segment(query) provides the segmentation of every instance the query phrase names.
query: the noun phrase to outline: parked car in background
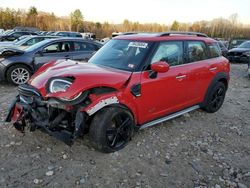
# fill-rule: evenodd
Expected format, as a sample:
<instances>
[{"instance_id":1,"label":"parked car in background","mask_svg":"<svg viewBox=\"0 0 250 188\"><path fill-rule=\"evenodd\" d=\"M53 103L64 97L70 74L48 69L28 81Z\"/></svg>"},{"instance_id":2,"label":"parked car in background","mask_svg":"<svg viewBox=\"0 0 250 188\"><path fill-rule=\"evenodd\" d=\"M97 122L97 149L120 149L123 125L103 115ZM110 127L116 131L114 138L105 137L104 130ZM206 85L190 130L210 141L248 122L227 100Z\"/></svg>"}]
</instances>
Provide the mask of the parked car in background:
<instances>
[{"instance_id":1,"label":"parked car in background","mask_svg":"<svg viewBox=\"0 0 250 188\"><path fill-rule=\"evenodd\" d=\"M32 74L40 67L44 64L54 60L61 59L70 59L82 61L82 60L87 61L102 45L93 41L75 38L57 38L55 39L50 39L42 41L24 50L13 48L6 48L0 49L0 80L6 80L11 83L16 84L23 84L27 82Z\"/></svg>"},{"instance_id":2,"label":"parked car in background","mask_svg":"<svg viewBox=\"0 0 250 188\"><path fill-rule=\"evenodd\" d=\"M55 33L55 31L49 31L45 32L45 35L51 35Z\"/></svg>"},{"instance_id":3,"label":"parked car in background","mask_svg":"<svg viewBox=\"0 0 250 188\"><path fill-rule=\"evenodd\" d=\"M226 47L224 42L220 41L218 41L218 44L221 50L223 56L226 57L227 57L228 50L227 47Z\"/></svg>"},{"instance_id":4,"label":"parked car in background","mask_svg":"<svg viewBox=\"0 0 250 188\"><path fill-rule=\"evenodd\" d=\"M96 39L96 35L94 33L86 32L84 33L79 33L81 34L83 38L88 39L96 40L94 39Z\"/></svg>"},{"instance_id":5,"label":"parked car in background","mask_svg":"<svg viewBox=\"0 0 250 188\"><path fill-rule=\"evenodd\" d=\"M114 152L124 148L131 139L135 129L143 129L176 117L196 109L201 108L207 112L213 113L219 110L223 103L228 86L230 67L228 60L221 55L217 42L204 34L188 32L169 32L167 33L160 33L125 35L118 36L107 43L86 63L80 63L73 61L66 61L62 60L49 63L40 68L30 80L28 84L19 86L19 94L13 102L6 120L8 122L12 121L18 130L25 131L26 121L31 124L30 130L34 131L38 127L53 135L68 133L68 137L71 143L80 136L89 131L89 140L93 147L103 152Z\"/></svg>"},{"instance_id":6,"label":"parked car in background","mask_svg":"<svg viewBox=\"0 0 250 188\"><path fill-rule=\"evenodd\" d=\"M9 30L6 30L1 34L6 35L9 33L13 31L14 30L7 29Z\"/></svg>"},{"instance_id":7,"label":"parked car in background","mask_svg":"<svg viewBox=\"0 0 250 188\"><path fill-rule=\"evenodd\" d=\"M5 47L11 48L15 48L24 49L37 43L47 39L57 38L57 36L23 36L23 39L22 37L19 38L22 38L17 41L13 42L3 42L1 43L0 41L0 48L7 48Z\"/></svg>"},{"instance_id":8,"label":"parked car in background","mask_svg":"<svg viewBox=\"0 0 250 188\"><path fill-rule=\"evenodd\" d=\"M248 68L247 72L250 79L250 60L248 63Z\"/></svg>"},{"instance_id":9,"label":"parked car in background","mask_svg":"<svg viewBox=\"0 0 250 188\"><path fill-rule=\"evenodd\" d=\"M250 40L248 39L234 39L230 40L228 48L229 50L235 48L236 48L241 44L244 42Z\"/></svg>"},{"instance_id":10,"label":"parked car in background","mask_svg":"<svg viewBox=\"0 0 250 188\"><path fill-rule=\"evenodd\" d=\"M103 44L107 44L106 43L111 40L108 36L107 38L104 38L99 41Z\"/></svg>"},{"instance_id":11,"label":"parked car in background","mask_svg":"<svg viewBox=\"0 0 250 188\"><path fill-rule=\"evenodd\" d=\"M82 36L79 32L75 32L61 31L57 31L59 32L55 32L52 34L50 34L56 36L69 37L75 37L82 38Z\"/></svg>"},{"instance_id":12,"label":"parked car in background","mask_svg":"<svg viewBox=\"0 0 250 188\"><path fill-rule=\"evenodd\" d=\"M243 63L247 63L249 62L250 52L250 40L244 42L236 48L234 48L228 51L227 58L228 58L230 62Z\"/></svg>"},{"instance_id":13,"label":"parked car in background","mask_svg":"<svg viewBox=\"0 0 250 188\"><path fill-rule=\"evenodd\" d=\"M0 41L13 41L20 37L24 35L38 35L34 32L26 31L13 31L11 32L10 32L6 34L0 35Z\"/></svg>"}]
</instances>

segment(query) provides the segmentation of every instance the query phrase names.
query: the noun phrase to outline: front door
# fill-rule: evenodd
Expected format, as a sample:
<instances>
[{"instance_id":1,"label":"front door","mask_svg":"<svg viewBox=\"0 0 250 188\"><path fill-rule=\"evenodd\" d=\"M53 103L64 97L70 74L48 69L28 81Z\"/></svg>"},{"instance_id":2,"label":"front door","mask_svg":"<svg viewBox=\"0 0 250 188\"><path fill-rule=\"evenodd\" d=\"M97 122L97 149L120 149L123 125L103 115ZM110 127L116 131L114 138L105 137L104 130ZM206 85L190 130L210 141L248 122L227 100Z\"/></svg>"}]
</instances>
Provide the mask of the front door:
<instances>
[{"instance_id":1,"label":"front door","mask_svg":"<svg viewBox=\"0 0 250 188\"><path fill-rule=\"evenodd\" d=\"M34 64L36 69L40 68L42 65L51 61L61 59L71 59L73 56L73 46L71 42L65 41L63 42L56 42L49 45L43 48L42 50L35 54L34 60Z\"/></svg>"},{"instance_id":2,"label":"front door","mask_svg":"<svg viewBox=\"0 0 250 188\"><path fill-rule=\"evenodd\" d=\"M184 46L183 42L177 41L169 41L167 42L161 42L151 60L151 64L158 61L164 61L170 65L170 70L164 73L159 73L154 77L150 77L150 70L142 72L141 79L141 96L137 98L138 105L140 110L138 119L141 124L146 122L174 112L184 108L188 106L187 101L187 93L188 71L183 64L183 52Z\"/></svg>"}]
</instances>

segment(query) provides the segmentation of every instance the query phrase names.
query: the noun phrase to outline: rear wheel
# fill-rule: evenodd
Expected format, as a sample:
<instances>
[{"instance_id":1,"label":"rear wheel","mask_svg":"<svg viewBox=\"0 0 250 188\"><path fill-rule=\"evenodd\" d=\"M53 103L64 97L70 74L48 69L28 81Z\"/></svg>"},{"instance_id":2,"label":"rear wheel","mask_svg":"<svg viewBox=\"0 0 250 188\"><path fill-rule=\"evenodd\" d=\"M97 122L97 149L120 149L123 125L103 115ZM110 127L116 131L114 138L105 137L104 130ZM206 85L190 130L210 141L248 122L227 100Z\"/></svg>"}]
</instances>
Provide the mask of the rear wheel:
<instances>
[{"instance_id":1,"label":"rear wheel","mask_svg":"<svg viewBox=\"0 0 250 188\"><path fill-rule=\"evenodd\" d=\"M89 130L90 140L94 148L103 152L104 152L108 153L117 151L123 148L127 145L128 141L130 141L134 131L134 120L132 114L127 110L122 108L116 107L107 107L98 112L93 119Z\"/></svg>"},{"instance_id":2,"label":"rear wheel","mask_svg":"<svg viewBox=\"0 0 250 188\"><path fill-rule=\"evenodd\" d=\"M7 72L7 79L9 83L14 83L12 84L18 85L26 83L30 78L31 74L30 70L24 65L16 65L11 67L10 67Z\"/></svg>"},{"instance_id":3,"label":"rear wheel","mask_svg":"<svg viewBox=\"0 0 250 188\"><path fill-rule=\"evenodd\" d=\"M208 112L211 113L213 113L219 110L222 105L223 104L226 92L226 88L224 83L220 82L217 82L212 88L209 92L206 99L204 106L203 104L203 109Z\"/></svg>"}]
</instances>

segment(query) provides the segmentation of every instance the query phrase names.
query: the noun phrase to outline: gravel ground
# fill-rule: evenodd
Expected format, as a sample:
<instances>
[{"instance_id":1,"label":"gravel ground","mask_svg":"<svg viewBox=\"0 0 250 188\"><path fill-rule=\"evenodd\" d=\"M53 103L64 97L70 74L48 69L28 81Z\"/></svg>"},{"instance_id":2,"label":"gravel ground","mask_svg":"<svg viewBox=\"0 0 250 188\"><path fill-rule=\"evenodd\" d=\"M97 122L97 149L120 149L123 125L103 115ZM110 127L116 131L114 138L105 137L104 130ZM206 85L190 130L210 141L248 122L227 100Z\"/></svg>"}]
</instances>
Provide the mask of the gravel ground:
<instances>
[{"instance_id":1,"label":"gravel ground","mask_svg":"<svg viewBox=\"0 0 250 188\"><path fill-rule=\"evenodd\" d=\"M118 187L179 187L236 187L243 188L250 187L250 81L246 74L246 65L233 64L231 72L231 81L223 107L217 113L211 114L198 110L162 124L139 132L125 149L108 155L101 153L89 147L87 136L84 140L79 140L71 147L42 132L38 131L32 133L28 132L24 135L18 132L11 126L3 122L9 104L16 94L16 87L0 82L0 157L0 187L109 187L113 188Z\"/></svg>"}]
</instances>

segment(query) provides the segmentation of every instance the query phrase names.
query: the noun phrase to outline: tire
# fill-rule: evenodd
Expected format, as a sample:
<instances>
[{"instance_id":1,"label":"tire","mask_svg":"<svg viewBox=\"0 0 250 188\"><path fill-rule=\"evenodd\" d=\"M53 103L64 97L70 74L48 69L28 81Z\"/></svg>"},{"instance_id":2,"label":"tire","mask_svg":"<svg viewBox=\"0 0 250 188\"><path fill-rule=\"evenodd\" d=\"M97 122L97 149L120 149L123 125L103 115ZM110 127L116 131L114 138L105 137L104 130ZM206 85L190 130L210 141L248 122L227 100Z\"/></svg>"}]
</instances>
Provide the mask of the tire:
<instances>
[{"instance_id":1,"label":"tire","mask_svg":"<svg viewBox=\"0 0 250 188\"><path fill-rule=\"evenodd\" d=\"M7 70L7 80L10 84L11 83L15 85L18 85L28 83L26 82L30 79L31 75L31 72L27 66L23 65L15 65L11 67Z\"/></svg>"},{"instance_id":2,"label":"tire","mask_svg":"<svg viewBox=\"0 0 250 188\"><path fill-rule=\"evenodd\" d=\"M94 148L100 151L105 153L109 153L117 151L125 147L132 137L133 136L135 123L132 114L127 110L122 108L116 107L106 107L99 111L94 117L91 123L89 132L90 140L91 143Z\"/></svg>"},{"instance_id":3,"label":"tire","mask_svg":"<svg viewBox=\"0 0 250 188\"><path fill-rule=\"evenodd\" d=\"M226 88L225 84L221 82L218 82L214 84L214 85L211 89L206 97L205 101L202 108L203 110L209 113L213 113L219 110L221 107L224 101L225 96L226 92Z\"/></svg>"}]
</instances>

